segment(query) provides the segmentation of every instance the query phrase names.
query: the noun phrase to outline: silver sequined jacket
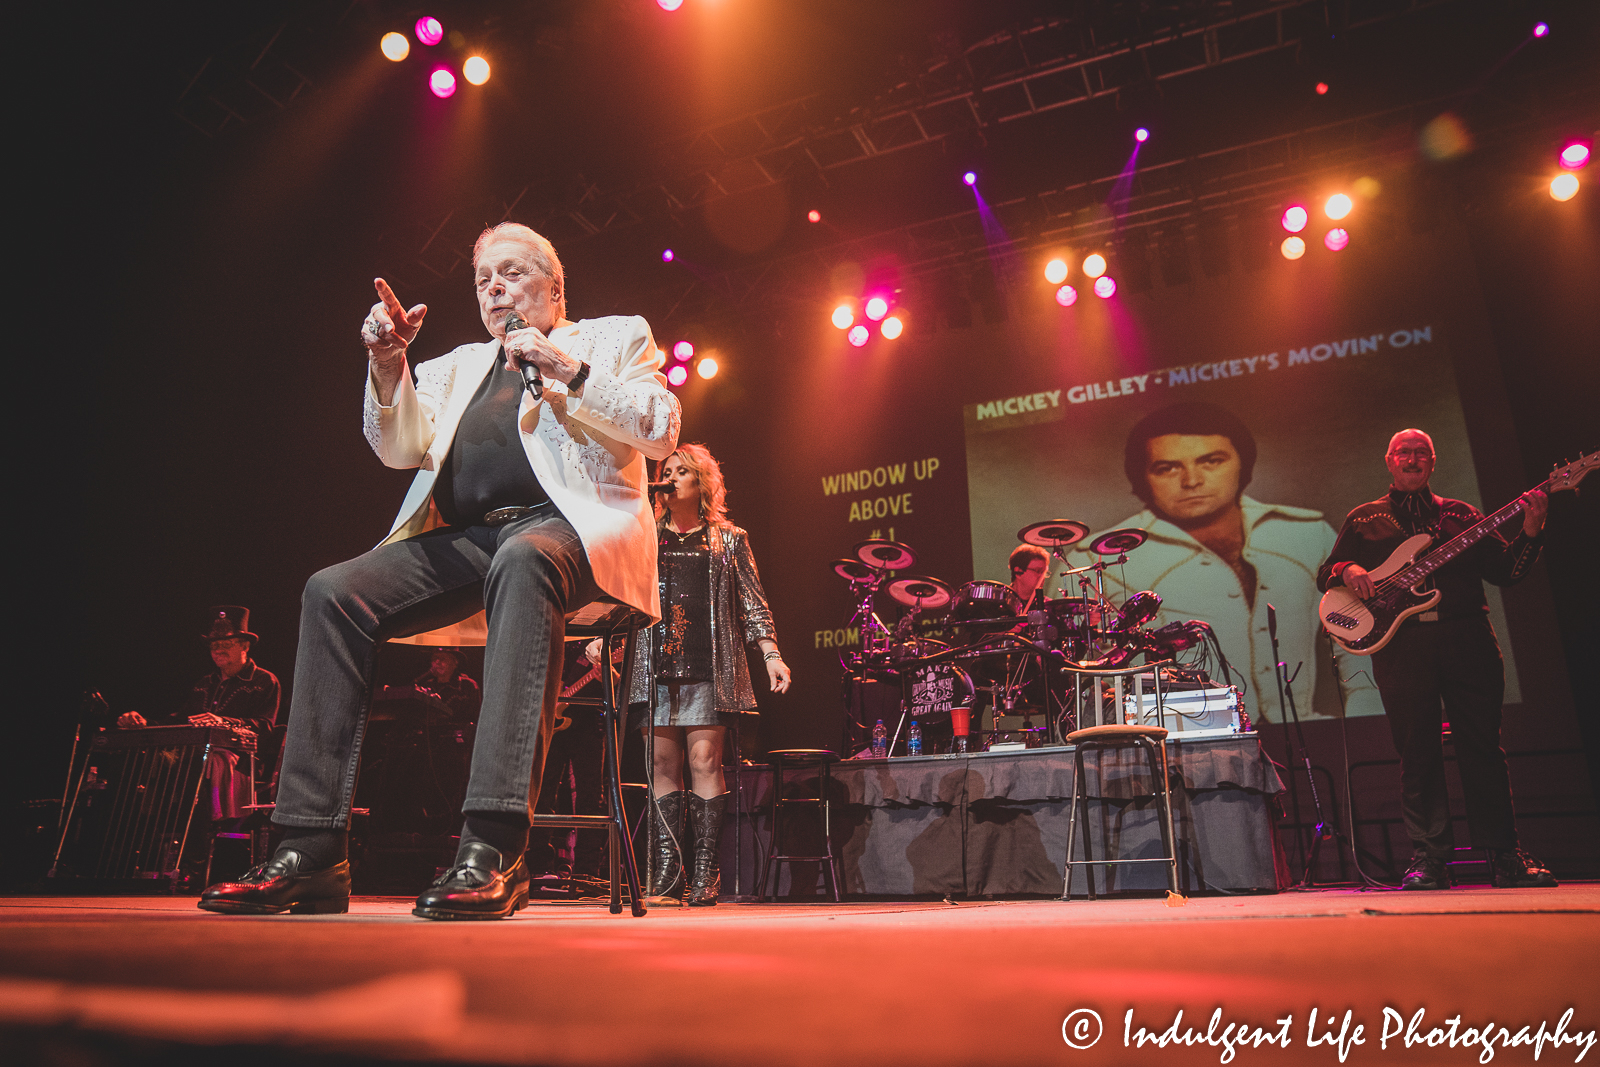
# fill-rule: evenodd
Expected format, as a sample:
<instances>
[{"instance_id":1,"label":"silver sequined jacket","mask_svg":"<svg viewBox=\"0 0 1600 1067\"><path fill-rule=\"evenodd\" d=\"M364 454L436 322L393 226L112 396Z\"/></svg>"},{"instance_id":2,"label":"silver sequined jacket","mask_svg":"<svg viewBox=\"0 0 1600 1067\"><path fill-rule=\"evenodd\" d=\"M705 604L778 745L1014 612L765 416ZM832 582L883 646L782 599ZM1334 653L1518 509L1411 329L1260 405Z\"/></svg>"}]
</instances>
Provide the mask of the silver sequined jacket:
<instances>
[{"instance_id":1,"label":"silver sequined jacket","mask_svg":"<svg viewBox=\"0 0 1600 1067\"><path fill-rule=\"evenodd\" d=\"M739 527L711 525L708 529L710 591L715 706L719 712L753 712L757 706L744 648L763 639L776 640L775 628L745 531ZM651 649L661 638L664 625L657 623L640 643L630 684L630 703L637 705L648 702L647 680L653 676Z\"/></svg>"}]
</instances>

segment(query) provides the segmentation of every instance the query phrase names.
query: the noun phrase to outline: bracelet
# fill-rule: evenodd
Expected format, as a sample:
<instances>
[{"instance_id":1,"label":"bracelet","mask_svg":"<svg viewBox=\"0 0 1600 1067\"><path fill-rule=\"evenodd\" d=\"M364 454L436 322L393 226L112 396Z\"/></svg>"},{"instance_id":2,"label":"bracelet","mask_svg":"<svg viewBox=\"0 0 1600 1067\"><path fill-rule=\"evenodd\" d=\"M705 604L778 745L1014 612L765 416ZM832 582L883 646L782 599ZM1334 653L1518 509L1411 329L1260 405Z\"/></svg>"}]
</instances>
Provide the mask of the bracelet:
<instances>
[{"instance_id":1,"label":"bracelet","mask_svg":"<svg viewBox=\"0 0 1600 1067\"><path fill-rule=\"evenodd\" d=\"M571 380L567 381L567 389L569 393L574 392L582 386L589 376L591 369L590 365L586 362L580 362L580 368Z\"/></svg>"},{"instance_id":2,"label":"bracelet","mask_svg":"<svg viewBox=\"0 0 1600 1067\"><path fill-rule=\"evenodd\" d=\"M781 659L781 651L774 650L764 654L764 661L768 661L776 659Z\"/></svg>"}]
</instances>

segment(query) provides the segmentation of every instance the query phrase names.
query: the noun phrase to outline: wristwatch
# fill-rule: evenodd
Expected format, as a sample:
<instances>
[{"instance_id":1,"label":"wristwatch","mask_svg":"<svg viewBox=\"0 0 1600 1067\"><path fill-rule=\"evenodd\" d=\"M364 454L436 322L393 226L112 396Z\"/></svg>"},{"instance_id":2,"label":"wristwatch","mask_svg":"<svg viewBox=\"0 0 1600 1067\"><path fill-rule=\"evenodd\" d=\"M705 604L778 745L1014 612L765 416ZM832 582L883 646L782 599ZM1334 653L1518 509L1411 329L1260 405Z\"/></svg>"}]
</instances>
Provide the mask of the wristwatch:
<instances>
[{"instance_id":1,"label":"wristwatch","mask_svg":"<svg viewBox=\"0 0 1600 1067\"><path fill-rule=\"evenodd\" d=\"M569 393L574 392L582 386L589 376L591 369L590 365L586 362L580 362L580 367L576 374L567 382L567 389Z\"/></svg>"}]
</instances>

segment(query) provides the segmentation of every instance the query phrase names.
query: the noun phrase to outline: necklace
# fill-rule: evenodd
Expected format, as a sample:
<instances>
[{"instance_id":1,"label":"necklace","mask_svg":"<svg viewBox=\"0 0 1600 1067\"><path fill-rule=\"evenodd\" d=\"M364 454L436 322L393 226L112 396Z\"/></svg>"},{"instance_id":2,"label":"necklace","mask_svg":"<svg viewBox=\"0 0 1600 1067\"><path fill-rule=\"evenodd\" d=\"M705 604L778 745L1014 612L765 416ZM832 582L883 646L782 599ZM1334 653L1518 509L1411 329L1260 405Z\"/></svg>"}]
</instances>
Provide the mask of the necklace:
<instances>
[{"instance_id":1,"label":"necklace","mask_svg":"<svg viewBox=\"0 0 1600 1067\"><path fill-rule=\"evenodd\" d=\"M690 536L703 529L704 523L697 525L686 531L680 533L669 525L665 527L666 531L672 534L677 540L679 544L684 543Z\"/></svg>"}]
</instances>

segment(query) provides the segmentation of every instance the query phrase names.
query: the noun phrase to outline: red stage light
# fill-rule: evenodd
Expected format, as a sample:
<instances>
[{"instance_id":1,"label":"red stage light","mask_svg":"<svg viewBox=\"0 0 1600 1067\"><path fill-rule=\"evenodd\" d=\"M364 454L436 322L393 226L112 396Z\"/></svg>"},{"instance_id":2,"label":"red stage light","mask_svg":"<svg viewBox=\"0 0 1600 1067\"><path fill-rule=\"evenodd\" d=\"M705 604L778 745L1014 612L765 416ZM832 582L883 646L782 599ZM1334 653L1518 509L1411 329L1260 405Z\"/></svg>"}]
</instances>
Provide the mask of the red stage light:
<instances>
[{"instance_id":1,"label":"red stage light","mask_svg":"<svg viewBox=\"0 0 1600 1067\"><path fill-rule=\"evenodd\" d=\"M417 20L414 26L415 34L419 42L428 46L436 46L444 39L444 32L441 24L437 18L430 16L423 16Z\"/></svg>"},{"instance_id":2,"label":"red stage light","mask_svg":"<svg viewBox=\"0 0 1600 1067\"><path fill-rule=\"evenodd\" d=\"M1105 299L1111 297L1116 291L1117 286L1113 278L1108 275L1103 275L1095 281L1093 288L1096 296Z\"/></svg>"},{"instance_id":3,"label":"red stage light","mask_svg":"<svg viewBox=\"0 0 1600 1067\"><path fill-rule=\"evenodd\" d=\"M887 301L882 296L874 296L867 301L864 309L866 317L874 321L878 321L884 318L889 309Z\"/></svg>"},{"instance_id":4,"label":"red stage light","mask_svg":"<svg viewBox=\"0 0 1600 1067\"><path fill-rule=\"evenodd\" d=\"M860 347L866 344L870 336L868 329L863 325L858 324L850 329L846 337L852 345L856 347Z\"/></svg>"},{"instance_id":5,"label":"red stage light","mask_svg":"<svg viewBox=\"0 0 1600 1067\"><path fill-rule=\"evenodd\" d=\"M687 361L693 357L695 350L693 344L685 340L676 343L673 348L673 354L679 361Z\"/></svg>"},{"instance_id":6,"label":"red stage light","mask_svg":"<svg viewBox=\"0 0 1600 1067\"><path fill-rule=\"evenodd\" d=\"M1283 214L1281 221L1283 228L1291 233L1299 233L1307 226L1309 216L1306 208L1300 205L1291 205Z\"/></svg>"},{"instance_id":7,"label":"red stage light","mask_svg":"<svg viewBox=\"0 0 1600 1067\"><path fill-rule=\"evenodd\" d=\"M1076 289L1070 285L1063 285L1056 291L1055 298L1057 303L1064 307L1069 307L1076 303L1078 296Z\"/></svg>"},{"instance_id":8,"label":"red stage light","mask_svg":"<svg viewBox=\"0 0 1600 1067\"><path fill-rule=\"evenodd\" d=\"M1348 231L1343 228L1336 227L1329 230L1325 236L1323 243L1328 250L1337 252L1342 250L1349 244L1350 238Z\"/></svg>"},{"instance_id":9,"label":"red stage light","mask_svg":"<svg viewBox=\"0 0 1600 1067\"><path fill-rule=\"evenodd\" d=\"M1582 142L1572 142L1565 147L1559 157L1562 168L1574 170L1584 167L1589 161L1591 153L1590 146Z\"/></svg>"},{"instance_id":10,"label":"red stage light","mask_svg":"<svg viewBox=\"0 0 1600 1067\"><path fill-rule=\"evenodd\" d=\"M897 316L890 316L883 321L880 327L881 334L888 340L895 340L903 334L904 322Z\"/></svg>"},{"instance_id":11,"label":"red stage light","mask_svg":"<svg viewBox=\"0 0 1600 1067\"><path fill-rule=\"evenodd\" d=\"M456 79L453 73L445 68L441 67L434 70L431 75L429 81L430 88L434 95L442 99L453 95L457 87Z\"/></svg>"},{"instance_id":12,"label":"red stage light","mask_svg":"<svg viewBox=\"0 0 1600 1067\"><path fill-rule=\"evenodd\" d=\"M389 32L382 36L380 43L380 48L385 57L395 62L400 62L408 56L410 48L409 40L402 34L398 32Z\"/></svg>"},{"instance_id":13,"label":"red stage light","mask_svg":"<svg viewBox=\"0 0 1600 1067\"><path fill-rule=\"evenodd\" d=\"M808 221L812 223L819 223L821 220L821 212L815 209L811 209L807 215Z\"/></svg>"},{"instance_id":14,"label":"red stage light","mask_svg":"<svg viewBox=\"0 0 1600 1067\"><path fill-rule=\"evenodd\" d=\"M688 370L684 365L680 364L672 367L668 370L666 376L669 384L675 387L680 387L687 381L688 375Z\"/></svg>"}]
</instances>

